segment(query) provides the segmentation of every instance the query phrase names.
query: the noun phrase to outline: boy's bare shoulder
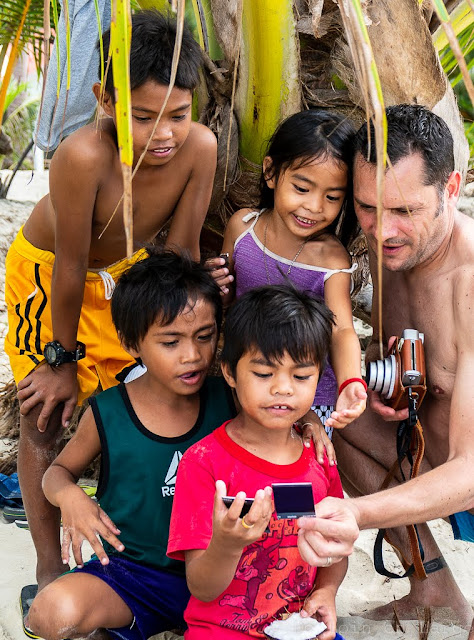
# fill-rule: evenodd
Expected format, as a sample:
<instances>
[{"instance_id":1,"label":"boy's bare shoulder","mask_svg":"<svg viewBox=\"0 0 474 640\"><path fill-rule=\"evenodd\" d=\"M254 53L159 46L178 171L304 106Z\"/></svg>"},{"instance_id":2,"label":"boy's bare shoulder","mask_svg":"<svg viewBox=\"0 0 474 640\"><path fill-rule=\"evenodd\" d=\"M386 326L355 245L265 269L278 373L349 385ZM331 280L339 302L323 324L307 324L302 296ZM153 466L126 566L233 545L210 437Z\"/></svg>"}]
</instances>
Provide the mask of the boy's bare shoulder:
<instances>
[{"instance_id":1,"label":"boy's bare shoulder","mask_svg":"<svg viewBox=\"0 0 474 640\"><path fill-rule=\"evenodd\" d=\"M70 177L77 183L87 182L89 189L94 185L99 185L105 181L106 177L113 169L117 170L119 155L112 129L108 123L100 125L90 124L82 127L63 140L55 152L51 163L50 180L51 188L54 183L61 185L63 180L68 181Z\"/></svg>"},{"instance_id":2,"label":"boy's bare shoulder","mask_svg":"<svg viewBox=\"0 0 474 640\"><path fill-rule=\"evenodd\" d=\"M196 122L192 122L190 128L189 134L186 140L185 148L186 148L188 155L192 153L194 161L200 164L208 158L215 160L217 149L217 139L213 132L206 126ZM201 155L194 155L199 153Z\"/></svg>"},{"instance_id":3,"label":"boy's bare shoulder","mask_svg":"<svg viewBox=\"0 0 474 640\"><path fill-rule=\"evenodd\" d=\"M70 158L72 162L76 161L79 163L90 161L96 163L105 160L109 160L114 157L118 159L118 150L115 135L115 130L111 121L106 120L100 121L98 125L92 123L80 128L62 141L54 155L64 159ZM99 165L94 168L99 171Z\"/></svg>"}]
</instances>

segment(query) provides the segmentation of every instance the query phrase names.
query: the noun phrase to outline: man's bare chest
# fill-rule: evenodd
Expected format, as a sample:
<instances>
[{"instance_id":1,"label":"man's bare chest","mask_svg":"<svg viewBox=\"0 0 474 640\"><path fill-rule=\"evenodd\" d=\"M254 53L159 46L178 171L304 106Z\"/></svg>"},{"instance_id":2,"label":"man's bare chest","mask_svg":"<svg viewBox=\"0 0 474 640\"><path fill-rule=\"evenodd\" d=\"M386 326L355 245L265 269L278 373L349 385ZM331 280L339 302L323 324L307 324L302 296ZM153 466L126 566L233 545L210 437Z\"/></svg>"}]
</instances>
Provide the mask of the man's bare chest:
<instances>
[{"instance_id":1,"label":"man's bare chest","mask_svg":"<svg viewBox=\"0 0 474 640\"><path fill-rule=\"evenodd\" d=\"M450 277L441 277L406 283L402 281L397 283L392 282L392 288L383 296L383 328L385 336L400 335L405 328L413 328L423 333L425 337L424 345L429 395L436 401L451 397L455 379L457 353L454 327L452 283Z\"/></svg>"}]
</instances>

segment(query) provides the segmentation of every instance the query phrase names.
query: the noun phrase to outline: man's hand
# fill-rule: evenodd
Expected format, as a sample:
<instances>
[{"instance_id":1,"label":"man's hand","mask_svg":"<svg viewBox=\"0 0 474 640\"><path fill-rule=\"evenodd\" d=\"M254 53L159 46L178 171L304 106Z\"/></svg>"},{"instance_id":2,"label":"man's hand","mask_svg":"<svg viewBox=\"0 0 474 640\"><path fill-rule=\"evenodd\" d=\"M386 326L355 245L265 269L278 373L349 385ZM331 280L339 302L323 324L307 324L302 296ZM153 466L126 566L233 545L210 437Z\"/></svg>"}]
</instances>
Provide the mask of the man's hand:
<instances>
[{"instance_id":1,"label":"man's hand","mask_svg":"<svg viewBox=\"0 0 474 640\"><path fill-rule=\"evenodd\" d=\"M42 433L46 431L50 417L57 405L64 403L64 408L62 412L61 423L64 428L68 427L75 407L77 403L78 392L77 373L77 363L64 364L54 369L45 363L38 367L21 381L18 385L18 397L20 404L20 414L26 416L38 403L43 405L37 421L37 428Z\"/></svg>"},{"instance_id":2,"label":"man's hand","mask_svg":"<svg viewBox=\"0 0 474 640\"><path fill-rule=\"evenodd\" d=\"M353 553L353 545L359 534L358 520L359 516L357 508L351 500L328 497L316 505L316 518L300 518L297 522L299 528L298 535L298 546L301 557L312 566L326 567L329 557L334 563Z\"/></svg>"},{"instance_id":3,"label":"man's hand","mask_svg":"<svg viewBox=\"0 0 474 640\"><path fill-rule=\"evenodd\" d=\"M408 408L396 411L396 410L384 403L379 393L368 389L369 405L373 412L381 416L386 421L401 421L408 418ZM396 340L398 336L391 336L388 341L388 348L387 352L389 351Z\"/></svg>"},{"instance_id":4,"label":"man's hand","mask_svg":"<svg viewBox=\"0 0 474 640\"><path fill-rule=\"evenodd\" d=\"M303 609L301 611L301 617L315 617L319 622L323 622L327 627L327 630L318 635L318 640L331 640L335 639L337 618L335 603L335 593L333 589L320 588L313 591L310 595L306 597Z\"/></svg>"},{"instance_id":5,"label":"man's hand","mask_svg":"<svg viewBox=\"0 0 474 640\"><path fill-rule=\"evenodd\" d=\"M340 394L337 400L336 406L330 417L326 422L327 426L337 429L342 429L362 414L366 407L367 395L364 385L361 382L355 381L347 385Z\"/></svg>"},{"instance_id":6,"label":"man's hand","mask_svg":"<svg viewBox=\"0 0 474 640\"><path fill-rule=\"evenodd\" d=\"M384 403L381 398L379 393L370 390L368 391L369 399L369 405L374 413L378 414L386 421L401 421L408 418L408 408L396 410Z\"/></svg>"},{"instance_id":7,"label":"man's hand","mask_svg":"<svg viewBox=\"0 0 474 640\"><path fill-rule=\"evenodd\" d=\"M109 559L102 545L97 536L98 534L109 543L118 551L124 551L124 546L116 536L120 534L120 530L115 525L109 517L92 498L88 497L82 489L76 485L72 485L61 492L59 503L61 511L63 526L63 534L61 548L61 553L63 564L69 563L71 545L74 558L78 567L83 567L82 550L82 542L87 539L103 566L109 563Z\"/></svg>"},{"instance_id":8,"label":"man's hand","mask_svg":"<svg viewBox=\"0 0 474 640\"><path fill-rule=\"evenodd\" d=\"M324 453L326 452L330 466L337 464L337 461L334 447L324 427L320 421L318 416L314 413L314 423L307 421L302 425L303 432L302 433L303 443L305 447L310 447L311 440L313 441L316 453L316 457L319 463L323 465L324 459Z\"/></svg>"},{"instance_id":9,"label":"man's hand","mask_svg":"<svg viewBox=\"0 0 474 640\"><path fill-rule=\"evenodd\" d=\"M252 506L244 518L239 518L246 496L244 492L238 492L231 506L227 508L222 499L226 494L226 487L224 481L218 480L216 484L216 491L214 500L213 519L213 541L222 544L222 548L231 547L240 550L261 538L270 520L273 511L272 502L272 491L270 487L257 491Z\"/></svg>"},{"instance_id":10,"label":"man's hand","mask_svg":"<svg viewBox=\"0 0 474 640\"><path fill-rule=\"evenodd\" d=\"M211 274L214 279L221 290L221 295L227 295L230 291L229 286L234 280L234 276L230 273L229 268L225 267L226 262L224 258L218 257L206 260L205 265L207 268L211 270Z\"/></svg>"}]
</instances>

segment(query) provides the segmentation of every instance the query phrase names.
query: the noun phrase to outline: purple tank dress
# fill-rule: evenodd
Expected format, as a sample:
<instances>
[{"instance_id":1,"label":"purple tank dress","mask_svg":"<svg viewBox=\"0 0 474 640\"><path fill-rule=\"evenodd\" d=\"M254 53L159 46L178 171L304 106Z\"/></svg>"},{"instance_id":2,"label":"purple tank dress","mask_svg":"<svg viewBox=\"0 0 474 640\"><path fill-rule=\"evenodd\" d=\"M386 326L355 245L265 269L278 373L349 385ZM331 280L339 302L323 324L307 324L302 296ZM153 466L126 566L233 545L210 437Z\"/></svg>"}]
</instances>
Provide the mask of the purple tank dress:
<instances>
[{"instance_id":1,"label":"purple tank dress","mask_svg":"<svg viewBox=\"0 0 474 640\"><path fill-rule=\"evenodd\" d=\"M235 241L233 257L236 281L236 296L239 297L248 290L268 284L267 275L271 284L277 284L284 283L287 278L299 289L311 295L318 296L324 298L324 289L325 281L334 274L341 272L352 273L357 265L353 265L350 269L330 270L297 262L293 264L291 260L286 259L265 249L255 233L254 228L259 217L262 212L252 212L243 217L244 222L254 221ZM314 406L323 424L330 415L335 405L338 393L337 381L332 367L328 361L322 376L319 381L314 400ZM291 265L291 269L288 275L288 270Z\"/></svg>"}]
</instances>

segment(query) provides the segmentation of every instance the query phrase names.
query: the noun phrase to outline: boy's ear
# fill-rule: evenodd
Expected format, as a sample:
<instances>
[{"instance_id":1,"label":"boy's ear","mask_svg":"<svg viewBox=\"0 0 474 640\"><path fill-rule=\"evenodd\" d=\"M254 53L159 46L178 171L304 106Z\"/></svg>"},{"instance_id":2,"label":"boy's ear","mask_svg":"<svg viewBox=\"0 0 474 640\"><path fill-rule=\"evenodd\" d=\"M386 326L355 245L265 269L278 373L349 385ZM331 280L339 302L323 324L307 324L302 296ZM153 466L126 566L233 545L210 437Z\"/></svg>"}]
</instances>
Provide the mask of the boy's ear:
<instances>
[{"instance_id":1,"label":"boy's ear","mask_svg":"<svg viewBox=\"0 0 474 640\"><path fill-rule=\"evenodd\" d=\"M270 189L274 189L276 185L275 177L274 174L272 161L270 157L266 156L263 161L263 174L267 185Z\"/></svg>"},{"instance_id":2,"label":"boy's ear","mask_svg":"<svg viewBox=\"0 0 474 640\"><path fill-rule=\"evenodd\" d=\"M231 372L229 365L225 362L221 362L221 369L224 377L227 383L230 387L235 389L236 387L236 381L232 373Z\"/></svg>"},{"instance_id":3,"label":"boy's ear","mask_svg":"<svg viewBox=\"0 0 474 640\"><path fill-rule=\"evenodd\" d=\"M112 99L109 93L104 90L101 103L101 83L97 82L93 84L92 90L97 101L107 115L113 117L115 114L115 107Z\"/></svg>"},{"instance_id":4,"label":"boy's ear","mask_svg":"<svg viewBox=\"0 0 474 640\"><path fill-rule=\"evenodd\" d=\"M138 359L140 356L138 352L132 347L131 347L125 342L123 334L119 331L118 333L118 337L120 342L120 344L125 351L130 354L133 358Z\"/></svg>"}]
</instances>

